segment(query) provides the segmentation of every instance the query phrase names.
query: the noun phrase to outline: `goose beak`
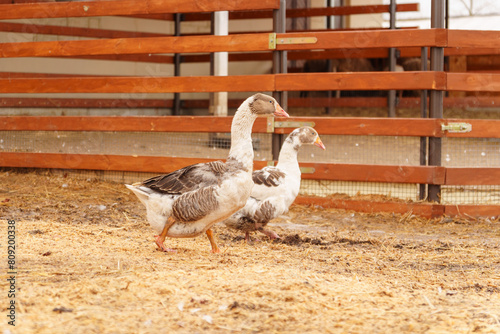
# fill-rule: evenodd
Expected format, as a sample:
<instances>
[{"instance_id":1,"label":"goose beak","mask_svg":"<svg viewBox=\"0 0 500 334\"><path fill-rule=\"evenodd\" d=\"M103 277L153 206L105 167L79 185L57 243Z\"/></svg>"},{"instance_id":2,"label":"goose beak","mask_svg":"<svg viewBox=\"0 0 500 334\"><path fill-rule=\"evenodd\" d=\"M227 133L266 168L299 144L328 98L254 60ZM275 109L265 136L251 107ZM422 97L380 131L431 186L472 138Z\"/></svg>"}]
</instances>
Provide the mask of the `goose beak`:
<instances>
[{"instance_id":1,"label":"goose beak","mask_svg":"<svg viewBox=\"0 0 500 334\"><path fill-rule=\"evenodd\" d=\"M274 116L279 117L290 117L288 113L278 104L276 104L276 109L274 113Z\"/></svg>"},{"instance_id":2,"label":"goose beak","mask_svg":"<svg viewBox=\"0 0 500 334\"><path fill-rule=\"evenodd\" d=\"M319 136L318 136L315 141L314 144L314 145L319 147L323 149L323 150L327 150L326 149Z\"/></svg>"}]
</instances>

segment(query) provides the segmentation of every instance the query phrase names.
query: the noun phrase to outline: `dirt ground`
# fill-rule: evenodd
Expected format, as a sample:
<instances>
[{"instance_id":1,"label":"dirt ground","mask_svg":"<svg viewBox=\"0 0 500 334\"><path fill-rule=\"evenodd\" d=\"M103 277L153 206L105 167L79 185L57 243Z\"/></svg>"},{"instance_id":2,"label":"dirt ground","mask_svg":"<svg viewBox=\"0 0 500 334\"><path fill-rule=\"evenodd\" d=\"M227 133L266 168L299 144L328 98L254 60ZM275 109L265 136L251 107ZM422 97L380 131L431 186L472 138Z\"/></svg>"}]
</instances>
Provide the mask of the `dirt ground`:
<instances>
[{"instance_id":1,"label":"dirt ground","mask_svg":"<svg viewBox=\"0 0 500 334\"><path fill-rule=\"evenodd\" d=\"M0 171L1 318L0 329L6 333L382 333L500 333L500 221L468 218L425 220L409 215L376 214L372 215L313 207L293 206L288 216L273 221L270 225L282 238L277 241L268 241L263 234L249 246L239 234L217 225L214 232L223 253L211 255L209 241L204 236L191 239L168 239L167 246L176 248L179 252L171 254L157 251L141 204L123 185L54 175L47 172L19 172ZM7 324L7 220L15 220L17 242L16 327Z\"/></svg>"}]
</instances>

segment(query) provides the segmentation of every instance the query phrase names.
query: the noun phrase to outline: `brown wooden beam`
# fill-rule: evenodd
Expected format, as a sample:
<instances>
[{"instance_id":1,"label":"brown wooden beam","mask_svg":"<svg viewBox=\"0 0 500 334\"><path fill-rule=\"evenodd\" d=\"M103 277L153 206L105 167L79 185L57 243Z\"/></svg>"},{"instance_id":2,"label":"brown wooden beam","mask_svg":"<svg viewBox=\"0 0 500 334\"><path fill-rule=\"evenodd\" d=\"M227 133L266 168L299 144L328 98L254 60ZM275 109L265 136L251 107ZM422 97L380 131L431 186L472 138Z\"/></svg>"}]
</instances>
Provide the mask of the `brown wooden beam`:
<instances>
[{"instance_id":1,"label":"brown wooden beam","mask_svg":"<svg viewBox=\"0 0 500 334\"><path fill-rule=\"evenodd\" d=\"M326 180L343 181L372 182L395 183L437 184L444 184L445 180L445 168L432 166L411 166L389 165L342 164L320 163L301 163L300 165L304 167L310 167L314 168L315 172L310 174L302 173L302 179Z\"/></svg>"},{"instance_id":2,"label":"brown wooden beam","mask_svg":"<svg viewBox=\"0 0 500 334\"><path fill-rule=\"evenodd\" d=\"M216 1L204 0L200 1L170 0L168 2L156 0L111 0L107 1L57 2L45 3L7 4L0 4L0 19L7 19L75 17L112 16L155 14L176 13L192 13L222 11L232 11L266 9L275 9L279 8L279 1L273 0L244 0Z\"/></svg>"},{"instance_id":3,"label":"brown wooden beam","mask_svg":"<svg viewBox=\"0 0 500 334\"><path fill-rule=\"evenodd\" d=\"M86 28L67 26L44 25L38 24L19 23L7 22L0 22L0 31L6 32L23 33L41 35L39 34L47 35L72 36L94 38L127 38L150 37L158 37L165 36L166 34L143 32L126 31L102 29Z\"/></svg>"},{"instance_id":4,"label":"brown wooden beam","mask_svg":"<svg viewBox=\"0 0 500 334\"><path fill-rule=\"evenodd\" d=\"M0 44L0 57L4 58L15 57L57 57L136 54L184 53L211 52L225 51L229 52L260 51L269 51L269 34L255 34L219 36L180 36L137 38L125 38L98 40L55 41L20 43L6 43Z\"/></svg>"},{"instance_id":5,"label":"brown wooden beam","mask_svg":"<svg viewBox=\"0 0 500 334\"><path fill-rule=\"evenodd\" d=\"M172 100L166 99L111 99L79 98L33 98L17 97L15 98L0 98L0 108L116 108L172 108ZM382 108L387 106L387 98L383 97L365 97L361 99L356 97L326 98L328 97L315 97L313 98L289 98L288 103L289 107L298 108L321 108L326 107L349 108ZM466 97L444 97L444 108L494 108L500 106L500 97L481 97L470 96ZM198 100L182 100L182 108L187 109L208 109L209 100L196 99ZM418 108L420 105L420 98L404 97L399 100L397 108ZM484 125L478 120L474 120L476 124L473 131L480 128L482 133L489 137L493 136L499 131L489 126L490 121L484 121ZM228 99L228 106L231 108L237 108L242 101L239 99ZM464 136L463 134L449 134L448 137L457 137Z\"/></svg>"},{"instance_id":6,"label":"brown wooden beam","mask_svg":"<svg viewBox=\"0 0 500 334\"><path fill-rule=\"evenodd\" d=\"M492 31L470 30L448 30L448 44L447 46L451 48L455 47L466 48L490 48L494 47L498 48L499 44L498 31Z\"/></svg>"},{"instance_id":7,"label":"brown wooden beam","mask_svg":"<svg viewBox=\"0 0 500 334\"><path fill-rule=\"evenodd\" d=\"M500 74L482 73L446 73L447 81L446 90L451 91L471 91L494 92L500 92Z\"/></svg>"},{"instance_id":8,"label":"brown wooden beam","mask_svg":"<svg viewBox=\"0 0 500 334\"><path fill-rule=\"evenodd\" d=\"M332 208L356 211L357 212L373 213L384 212L388 212L400 214L405 214L409 212L418 216L429 218L434 218L442 216L445 210L445 206L438 204L419 203L407 202L382 202L370 200L342 199L344 198L326 197L298 196L293 204L306 205L314 205L326 208Z\"/></svg>"},{"instance_id":9,"label":"brown wooden beam","mask_svg":"<svg viewBox=\"0 0 500 334\"><path fill-rule=\"evenodd\" d=\"M321 135L366 135L371 136L375 135L382 136L414 136L439 137L443 135L438 120L415 118L395 118L391 119L383 118L368 118L324 117L293 117L285 120L292 122L309 122L314 123L314 127ZM281 128L275 127L275 133L283 134L287 134L293 131L293 127L286 127Z\"/></svg>"},{"instance_id":10,"label":"brown wooden beam","mask_svg":"<svg viewBox=\"0 0 500 334\"><path fill-rule=\"evenodd\" d=\"M416 72L365 72L303 73L281 74L276 75L276 90L281 91L314 91L337 90L411 90L417 89L438 90L446 90L446 73L426 71L428 72L414 71Z\"/></svg>"},{"instance_id":11,"label":"brown wooden beam","mask_svg":"<svg viewBox=\"0 0 500 334\"><path fill-rule=\"evenodd\" d=\"M325 16L342 15L348 15L382 13L389 12L389 6L385 5L364 5L360 6L345 6L333 7L287 9L286 14L287 18ZM248 19L259 19L272 18L272 11L266 10L256 10L251 12L245 12L241 11L229 13L229 20ZM205 21L210 19L208 13L189 13L184 16L184 21ZM418 11L418 6L417 2L412 4L401 4L396 7L398 12ZM165 16L159 15L140 15L139 17L153 19L166 19Z\"/></svg>"},{"instance_id":12,"label":"brown wooden beam","mask_svg":"<svg viewBox=\"0 0 500 334\"><path fill-rule=\"evenodd\" d=\"M327 197L298 196L293 204L302 205L311 205L320 206L326 208L332 208L355 211L359 212L372 213L386 212L390 213L405 214L409 213L426 218L438 218L444 215L455 217L499 217L500 205L445 205L430 203L424 203L387 201L383 202L371 200L347 199L343 198Z\"/></svg>"},{"instance_id":13,"label":"brown wooden beam","mask_svg":"<svg viewBox=\"0 0 500 334\"><path fill-rule=\"evenodd\" d=\"M0 116L0 131L108 131L125 132L129 131L134 132L223 132L227 133L231 131L231 127L232 117L194 116L127 116L123 117L119 116ZM267 133L267 117L259 117L255 122L253 129L253 133Z\"/></svg>"},{"instance_id":14,"label":"brown wooden beam","mask_svg":"<svg viewBox=\"0 0 500 334\"><path fill-rule=\"evenodd\" d=\"M212 77L208 76L196 77L86 77L51 78L36 79L30 78L0 79L0 93L147 93L186 92L216 92L220 91L237 92L246 92L273 91L275 88L274 75L243 75L245 76Z\"/></svg>"},{"instance_id":15,"label":"brown wooden beam","mask_svg":"<svg viewBox=\"0 0 500 334\"><path fill-rule=\"evenodd\" d=\"M461 167L446 167L446 185L500 185L500 168L477 167L473 168Z\"/></svg>"},{"instance_id":16,"label":"brown wooden beam","mask_svg":"<svg viewBox=\"0 0 500 334\"><path fill-rule=\"evenodd\" d=\"M339 49L347 49L392 47L396 48L409 47L438 46L446 46L447 42L447 38L446 29L407 29L403 30L371 30L359 32L355 31L329 32L291 33L277 34L277 41L283 40L285 41L289 38L317 38L316 43L290 44L278 44L277 49L282 50Z\"/></svg>"}]
</instances>

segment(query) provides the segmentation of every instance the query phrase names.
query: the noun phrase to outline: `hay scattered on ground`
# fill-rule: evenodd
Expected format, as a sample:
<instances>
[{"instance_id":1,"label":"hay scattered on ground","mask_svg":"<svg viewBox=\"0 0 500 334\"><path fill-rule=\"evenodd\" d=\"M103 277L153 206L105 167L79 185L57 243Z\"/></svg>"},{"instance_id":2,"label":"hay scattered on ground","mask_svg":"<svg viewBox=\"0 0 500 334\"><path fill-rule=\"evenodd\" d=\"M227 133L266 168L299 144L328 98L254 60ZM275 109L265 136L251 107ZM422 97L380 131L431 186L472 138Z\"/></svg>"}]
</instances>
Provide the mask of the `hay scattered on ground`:
<instances>
[{"instance_id":1,"label":"hay scattered on ground","mask_svg":"<svg viewBox=\"0 0 500 334\"><path fill-rule=\"evenodd\" d=\"M15 218L18 230L17 327L10 328L3 315L0 329L18 333L251 333L255 332L336 333L423 333L500 333L500 223L486 219L476 220L468 218L425 220L411 215L361 214L339 210L294 206L288 216L273 221L270 227L282 237L279 241L268 241L264 235L254 235L255 242L248 246L238 233L217 225L215 232L222 254L212 254L206 237L190 239L168 239L168 246L179 250L175 255L157 251L153 242L153 233L145 221L145 213L141 204L123 185L55 176L48 173L30 173L0 172L0 204L1 240L6 240L6 220ZM5 270L2 269L1 291L6 291ZM6 304L2 304L2 313L6 313ZM5 254L5 241L0 251Z\"/></svg>"}]
</instances>

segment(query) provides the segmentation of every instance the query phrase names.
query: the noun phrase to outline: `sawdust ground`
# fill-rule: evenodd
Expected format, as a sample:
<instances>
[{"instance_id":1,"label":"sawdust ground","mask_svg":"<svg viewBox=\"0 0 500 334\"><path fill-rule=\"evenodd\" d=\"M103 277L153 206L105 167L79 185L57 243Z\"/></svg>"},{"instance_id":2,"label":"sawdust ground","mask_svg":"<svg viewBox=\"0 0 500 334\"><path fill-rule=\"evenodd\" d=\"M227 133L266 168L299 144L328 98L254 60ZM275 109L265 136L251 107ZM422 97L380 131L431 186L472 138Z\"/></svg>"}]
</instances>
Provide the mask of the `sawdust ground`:
<instances>
[{"instance_id":1,"label":"sawdust ground","mask_svg":"<svg viewBox=\"0 0 500 334\"><path fill-rule=\"evenodd\" d=\"M21 173L0 171L1 269L0 292L2 296L0 329L7 333L242 333L367 333L500 333L500 228L499 221L446 218L428 221L409 215L371 215L335 210L294 206L287 217L273 221L271 227L283 238L277 242L268 241L263 234L251 245L246 244L239 234L217 225L215 232L222 254L210 254L208 240L204 237L189 239L168 239L168 246L179 249L175 254L161 253L155 249L152 232L146 224L143 206L123 185L57 176L44 172ZM6 248L5 248L7 219L15 219L17 226L17 310L16 327L7 326Z\"/></svg>"}]
</instances>

